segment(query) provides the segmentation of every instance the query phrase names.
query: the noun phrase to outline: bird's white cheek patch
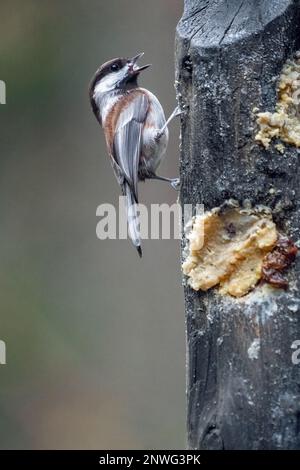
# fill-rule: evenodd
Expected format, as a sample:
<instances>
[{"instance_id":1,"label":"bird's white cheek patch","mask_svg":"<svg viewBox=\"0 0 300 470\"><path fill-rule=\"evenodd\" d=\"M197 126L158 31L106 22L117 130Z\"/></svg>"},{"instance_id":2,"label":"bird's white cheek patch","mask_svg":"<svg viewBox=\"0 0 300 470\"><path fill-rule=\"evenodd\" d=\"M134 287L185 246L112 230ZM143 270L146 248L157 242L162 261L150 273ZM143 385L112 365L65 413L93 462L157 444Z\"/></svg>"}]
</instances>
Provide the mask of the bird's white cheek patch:
<instances>
[{"instance_id":1,"label":"bird's white cheek patch","mask_svg":"<svg viewBox=\"0 0 300 470\"><path fill-rule=\"evenodd\" d=\"M126 74L126 70L123 70L123 69L118 72L113 72L109 74L98 82L95 88L94 95L98 96L113 90L115 89L118 83L124 79Z\"/></svg>"}]
</instances>

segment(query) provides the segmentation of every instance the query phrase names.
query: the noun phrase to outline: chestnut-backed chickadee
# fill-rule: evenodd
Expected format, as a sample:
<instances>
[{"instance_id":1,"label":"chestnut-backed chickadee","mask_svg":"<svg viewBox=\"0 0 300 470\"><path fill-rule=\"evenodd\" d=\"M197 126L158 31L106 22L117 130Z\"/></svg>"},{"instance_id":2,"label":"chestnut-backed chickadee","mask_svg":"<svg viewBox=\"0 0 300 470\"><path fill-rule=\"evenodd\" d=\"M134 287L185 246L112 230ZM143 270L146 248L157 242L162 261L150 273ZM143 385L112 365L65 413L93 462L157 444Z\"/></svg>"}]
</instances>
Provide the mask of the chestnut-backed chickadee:
<instances>
[{"instance_id":1,"label":"chestnut-backed chickadee","mask_svg":"<svg viewBox=\"0 0 300 470\"><path fill-rule=\"evenodd\" d=\"M136 62L144 54L142 53L130 59L119 58L111 60L103 64L96 72L90 86L90 100L93 111L104 131L108 151L114 171L123 193L126 197L129 234L140 256L142 255L138 215L137 217L138 189L138 182L147 179L157 179L167 181L177 190L179 179L170 179L155 175L156 171L166 151L168 140L168 123L181 112L177 107L166 122L162 106L156 96L149 91L138 86L137 81L138 75L151 65L139 67Z\"/></svg>"}]
</instances>

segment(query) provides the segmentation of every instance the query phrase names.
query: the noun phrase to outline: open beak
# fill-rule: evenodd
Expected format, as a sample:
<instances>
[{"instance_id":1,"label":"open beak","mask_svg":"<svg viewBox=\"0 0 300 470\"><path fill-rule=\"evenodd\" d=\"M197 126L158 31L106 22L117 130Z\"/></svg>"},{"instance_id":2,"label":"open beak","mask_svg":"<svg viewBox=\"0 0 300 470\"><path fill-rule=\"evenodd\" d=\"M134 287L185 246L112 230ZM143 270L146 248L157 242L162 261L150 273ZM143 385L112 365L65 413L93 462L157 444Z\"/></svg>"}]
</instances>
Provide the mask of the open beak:
<instances>
[{"instance_id":1,"label":"open beak","mask_svg":"<svg viewBox=\"0 0 300 470\"><path fill-rule=\"evenodd\" d=\"M143 52L141 53L140 53L135 56L128 61L129 63L129 69L131 73L136 74L140 73L141 71L146 69L146 68L150 67L151 64L143 65L145 66L140 67L137 65L137 61L144 55L144 52Z\"/></svg>"}]
</instances>

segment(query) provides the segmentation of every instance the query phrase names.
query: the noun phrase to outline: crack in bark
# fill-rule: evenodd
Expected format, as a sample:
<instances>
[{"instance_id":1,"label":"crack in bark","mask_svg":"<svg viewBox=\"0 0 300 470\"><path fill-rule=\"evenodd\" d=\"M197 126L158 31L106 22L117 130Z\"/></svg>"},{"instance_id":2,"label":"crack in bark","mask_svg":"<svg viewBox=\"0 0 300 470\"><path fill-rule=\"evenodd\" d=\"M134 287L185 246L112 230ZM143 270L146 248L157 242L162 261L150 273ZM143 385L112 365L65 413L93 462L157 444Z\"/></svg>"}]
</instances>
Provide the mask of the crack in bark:
<instances>
[{"instance_id":1,"label":"crack in bark","mask_svg":"<svg viewBox=\"0 0 300 470\"><path fill-rule=\"evenodd\" d=\"M182 21L183 22L191 19L197 15L198 14L205 10L209 5L209 0L207 0L207 2L205 6L193 12L190 16L186 17L183 18Z\"/></svg>"},{"instance_id":2,"label":"crack in bark","mask_svg":"<svg viewBox=\"0 0 300 470\"><path fill-rule=\"evenodd\" d=\"M223 35L220 41L219 40L219 45L221 45L227 34L231 28L231 27L233 23L240 11L244 3L244 0L242 0L242 1L233 17L228 26L225 30Z\"/></svg>"}]
</instances>

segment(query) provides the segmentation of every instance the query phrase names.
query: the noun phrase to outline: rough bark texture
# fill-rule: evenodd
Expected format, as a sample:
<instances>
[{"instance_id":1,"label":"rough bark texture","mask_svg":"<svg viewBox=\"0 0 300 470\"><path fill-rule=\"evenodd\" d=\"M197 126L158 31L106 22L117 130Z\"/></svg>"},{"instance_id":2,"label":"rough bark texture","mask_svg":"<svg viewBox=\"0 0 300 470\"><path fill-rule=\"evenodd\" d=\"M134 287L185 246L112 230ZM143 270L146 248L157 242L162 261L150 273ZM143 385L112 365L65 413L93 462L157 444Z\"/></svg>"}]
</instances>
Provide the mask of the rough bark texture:
<instances>
[{"instance_id":1,"label":"rough bark texture","mask_svg":"<svg viewBox=\"0 0 300 470\"><path fill-rule=\"evenodd\" d=\"M178 25L176 42L177 84L179 100L189 108L182 121L181 170L181 202L190 204L203 203L206 210L219 206L227 199L250 200L252 204L263 204L272 208L274 218L280 230L288 235L296 242L299 238L300 213L299 150L287 146L284 156L272 147L266 150L254 142L256 126L252 111L255 106L262 111L272 111L276 102L276 81L286 60L300 47L300 1L284 0L185 0L184 14ZM290 287L287 291L271 289L261 296L259 287L245 298L239 300L219 295L214 288L203 294L185 286L187 336L188 446L195 449L300 449L300 365L293 365L291 344L300 337L299 256L296 262L289 270ZM261 342L256 359L248 350L257 338Z\"/></svg>"}]
</instances>

